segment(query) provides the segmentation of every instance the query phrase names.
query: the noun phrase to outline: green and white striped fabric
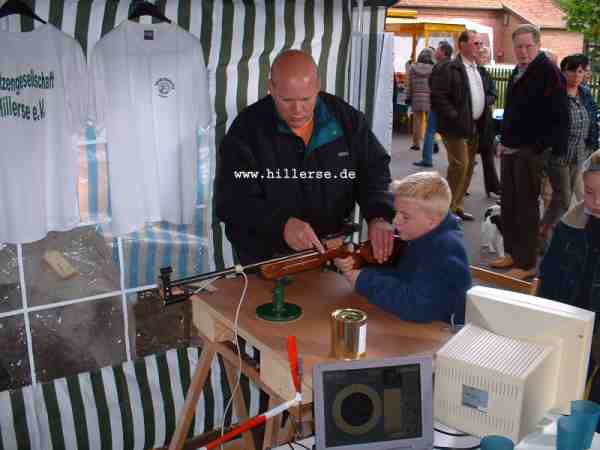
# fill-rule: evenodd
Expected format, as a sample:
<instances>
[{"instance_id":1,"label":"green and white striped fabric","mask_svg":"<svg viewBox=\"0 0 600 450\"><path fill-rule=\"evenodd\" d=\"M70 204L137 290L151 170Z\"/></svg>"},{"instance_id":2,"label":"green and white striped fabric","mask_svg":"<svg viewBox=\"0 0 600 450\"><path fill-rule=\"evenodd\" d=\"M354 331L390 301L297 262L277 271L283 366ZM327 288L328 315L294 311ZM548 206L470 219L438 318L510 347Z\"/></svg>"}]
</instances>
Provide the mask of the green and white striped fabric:
<instances>
[{"instance_id":1,"label":"green and white striped fabric","mask_svg":"<svg viewBox=\"0 0 600 450\"><path fill-rule=\"evenodd\" d=\"M175 429L177 419L200 355L198 348L185 348L147 357L140 360L56 380L50 383L0 393L0 450L61 450L98 450L143 449L167 445ZM224 408L230 397L230 388L227 382L222 361L214 358L209 379L198 403L189 436L197 435L220 426ZM242 376L241 388L252 416L267 409L266 399L262 399L257 387ZM229 413L225 425L237 422L237 415Z\"/></svg>"},{"instance_id":2,"label":"green and white striped fabric","mask_svg":"<svg viewBox=\"0 0 600 450\"><path fill-rule=\"evenodd\" d=\"M214 107L213 126L210 138L210 180L214 179L218 145L231 123L241 109L266 95L269 67L276 55L286 48L300 48L312 54L318 64L323 89L348 99L349 60L352 23L357 21L357 12L352 19L349 0L156 0L156 4L169 17L201 40L208 69L211 101ZM130 6L129 0L24 0L32 6L36 13L78 40L88 55L97 41L127 17ZM212 194L207 193L207 207L202 209L202 223L190 229L191 234L209 229L207 253L205 271L232 265L234 261L231 249L218 222L213 220L211 200ZM368 45L357 64L364 64L365 81L360 89L371 94L376 85L378 58L377 45ZM385 8L364 8L363 32L374 33L384 30ZM15 15L0 20L0 27L13 31L27 31L40 24L32 19ZM373 114L374 94L362 96L360 107L371 119ZM130 287L147 282L147 276L131 276ZM86 155L92 162L89 166L95 169L93 144L87 145ZM89 186L89 195L102 195L106 188ZM91 198L88 204L108 207L107 202ZM107 181L92 173L89 178L91 183ZM92 216L105 217L109 211L95 211ZM190 274L197 272L197 261L190 269ZM142 266L137 270L141 274L149 271ZM151 19L142 16L141 22ZM147 245L147 239L139 245Z\"/></svg>"}]
</instances>

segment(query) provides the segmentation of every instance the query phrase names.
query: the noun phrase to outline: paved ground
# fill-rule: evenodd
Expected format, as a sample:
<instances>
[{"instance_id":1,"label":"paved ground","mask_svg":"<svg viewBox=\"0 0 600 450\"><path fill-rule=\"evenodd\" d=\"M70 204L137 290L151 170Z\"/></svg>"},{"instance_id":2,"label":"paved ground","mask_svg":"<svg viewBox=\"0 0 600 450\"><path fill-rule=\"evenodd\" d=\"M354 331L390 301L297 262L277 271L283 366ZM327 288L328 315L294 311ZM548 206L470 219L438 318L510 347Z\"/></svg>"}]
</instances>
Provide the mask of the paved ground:
<instances>
[{"instance_id":1,"label":"paved ground","mask_svg":"<svg viewBox=\"0 0 600 450\"><path fill-rule=\"evenodd\" d=\"M464 222L465 239L471 265L481 265L485 266L488 261L495 258L496 254L491 254L481 248L481 226L486 208L491 205L495 204L495 200L486 198L483 182L482 164L477 156L478 163L475 168L473 178L469 189L470 195L465 198L465 211L472 213L476 220L472 222ZM399 178L425 169L412 165L413 162L421 159L421 151L409 150L412 143L410 136L406 134L394 134L391 167L392 178ZM429 170L437 170L444 176L446 175L447 163L445 148L441 144L439 153L434 155L434 168Z\"/></svg>"}]
</instances>

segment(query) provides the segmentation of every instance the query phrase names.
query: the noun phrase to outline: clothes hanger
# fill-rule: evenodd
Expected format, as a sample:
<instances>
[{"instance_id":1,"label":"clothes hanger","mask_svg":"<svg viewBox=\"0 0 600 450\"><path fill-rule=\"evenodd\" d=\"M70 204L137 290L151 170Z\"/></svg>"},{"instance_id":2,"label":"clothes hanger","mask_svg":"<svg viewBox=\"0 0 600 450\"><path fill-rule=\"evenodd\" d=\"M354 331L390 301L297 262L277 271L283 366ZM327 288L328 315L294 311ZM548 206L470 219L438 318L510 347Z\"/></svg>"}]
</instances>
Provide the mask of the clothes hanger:
<instances>
[{"instance_id":1,"label":"clothes hanger","mask_svg":"<svg viewBox=\"0 0 600 450\"><path fill-rule=\"evenodd\" d=\"M45 24L48 23L47 22L35 14L31 8L27 4L20 0L7 0L0 8L0 18L3 17L14 14L17 14L30 17Z\"/></svg>"},{"instance_id":2,"label":"clothes hanger","mask_svg":"<svg viewBox=\"0 0 600 450\"><path fill-rule=\"evenodd\" d=\"M146 1L143 1L136 4L127 19L132 20L138 18L141 16L150 16L155 18L159 20L159 21L171 23L171 20L161 13L161 12L156 5Z\"/></svg>"}]
</instances>

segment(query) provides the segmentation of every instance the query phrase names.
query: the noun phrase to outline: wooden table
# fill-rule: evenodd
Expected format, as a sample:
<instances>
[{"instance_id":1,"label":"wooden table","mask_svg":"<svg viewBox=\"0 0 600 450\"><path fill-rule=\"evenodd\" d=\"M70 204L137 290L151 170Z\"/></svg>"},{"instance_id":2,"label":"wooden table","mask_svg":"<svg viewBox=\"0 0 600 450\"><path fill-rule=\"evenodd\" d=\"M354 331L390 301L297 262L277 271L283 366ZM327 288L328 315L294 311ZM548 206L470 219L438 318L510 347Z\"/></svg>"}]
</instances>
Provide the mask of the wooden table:
<instances>
[{"instance_id":1,"label":"wooden table","mask_svg":"<svg viewBox=\"0 0 600 450\"><path fill-rule=\"evenodd\" d=\"M404 321L368 303L365 298L355 293L343 276L332 272L311 271L295 275L285 291L285 301L300 305L303 310L302 316L294 322L274 323L257 318L255 311L257 306L271 301L274 284L250 274L247 293L240 314L238 334L260 352L260 368L255 368L245 362L241 370L270 396L269 408L293 397L295 392L292 384L287 356L287 336L296 335L299 355L303 362L304 372L302 383L303 403L312 403L312 370L314 365L335 360L330 356L331 323L330 314L338 308L358 308L368 315L366 359L375 359L394 356L423 355L433 355L452 335L446 323L418 324ZM233 342L234 317L244 284L242 277L216 281L217 292L194 297L192 301L193 321L204 341L203 351L188 393L170 449L182 449L196 404L207 377L214 354L219 354L223 357L229 382L233 386L236 378L238 359L228 342ZM278 420L268 424L263 448L268 448L277 441ZM241 394L234 398L241 421L246 417L247 409ZM244 436L245 448L255 448L250 436Z\"/></svg>"}]
</instances>

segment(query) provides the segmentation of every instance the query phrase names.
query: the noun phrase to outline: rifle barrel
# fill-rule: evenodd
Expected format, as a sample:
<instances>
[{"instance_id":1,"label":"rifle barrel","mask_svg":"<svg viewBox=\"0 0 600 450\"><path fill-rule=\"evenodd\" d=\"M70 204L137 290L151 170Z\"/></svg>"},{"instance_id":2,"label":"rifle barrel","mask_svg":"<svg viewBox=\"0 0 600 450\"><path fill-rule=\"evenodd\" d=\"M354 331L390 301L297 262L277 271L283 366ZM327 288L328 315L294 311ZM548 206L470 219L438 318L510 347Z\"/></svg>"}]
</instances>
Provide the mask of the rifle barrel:
<instances>
[{"instance_id":1,"label":"rifle barrel","mask_svg":"<svg viewBox=\"0 0 600 450\"><path fill-rule=\"evenodd\" d=\"M238 268L236 266L225 269L182 278L180 279L170 281L169 286L173 288L183 286L187 284L203 281L209 279L222 277L238 272ZM292 258L309 256L315 254L319 254L319 252L315 250L305 250L305 251L292 254L291 255L281 256L258 262L249 264L242 267L243 271L251 270L259 267L263 265L275 263L283 261L288 261Z\"/></svg>"}]
</instances>

